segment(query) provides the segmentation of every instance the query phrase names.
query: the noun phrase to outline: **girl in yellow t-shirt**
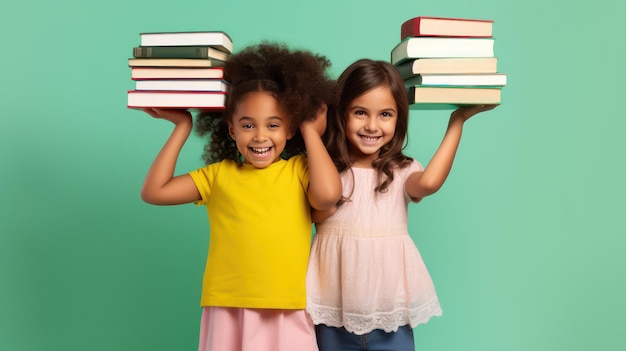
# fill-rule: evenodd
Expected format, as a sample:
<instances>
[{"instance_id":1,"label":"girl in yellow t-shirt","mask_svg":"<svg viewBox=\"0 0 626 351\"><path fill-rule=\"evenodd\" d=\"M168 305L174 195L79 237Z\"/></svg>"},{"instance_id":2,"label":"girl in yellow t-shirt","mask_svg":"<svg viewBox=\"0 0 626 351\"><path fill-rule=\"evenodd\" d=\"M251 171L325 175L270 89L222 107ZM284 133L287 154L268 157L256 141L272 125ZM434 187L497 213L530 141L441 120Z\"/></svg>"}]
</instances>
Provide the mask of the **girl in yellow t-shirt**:
<instances>
[{"instance_id":1,"label":"girl in yellow t-shirt","mask_svg":"<svg viewBox=\"0 0 626 351\"><path fill-rule=\"evenodd\" d=\"M210 239L201 299L202 313L199 350L237 351L242 350L317 350L313 326L305 311L305 282L311 234L311 209L326 210L332 207L342 195L339 175L320 138L326 129L326 104L332 97L334 82L327 77L326 69L331 65L326 58L306 51L293 51L283 45L265 42L247 48L229 58L224 67L224 78L230 85L225 110L197 115L197 130L200 135L211 135L204 157L209 165L186 174L174 176L178 155L192 130L193 123L190 113L184 110L144 109L151 116L168 120L174 124L173 132L154 161L146 177L141 193L143 201L157 205L193 203L206 206L210 224Z\"/></svg>"}]
</instances>

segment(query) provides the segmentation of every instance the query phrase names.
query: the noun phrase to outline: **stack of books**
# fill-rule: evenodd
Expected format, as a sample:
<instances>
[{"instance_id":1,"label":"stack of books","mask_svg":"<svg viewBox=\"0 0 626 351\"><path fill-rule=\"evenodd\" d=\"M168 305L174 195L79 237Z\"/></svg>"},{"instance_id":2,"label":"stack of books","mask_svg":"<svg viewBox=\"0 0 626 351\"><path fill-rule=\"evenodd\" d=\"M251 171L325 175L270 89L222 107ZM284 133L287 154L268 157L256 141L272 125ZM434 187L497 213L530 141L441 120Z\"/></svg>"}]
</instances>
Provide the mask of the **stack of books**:
<instances>
[{"instance_id":1,"label":"stack of books","mask_svg":"<svg viewBox=\"0 0 626 351\"><path fill-rule=\"evenodd\" d=\"M401 41L391 50L391 63L395 65L404 79L412 109L449 109L464 105L497 104L501 103L501 90L506 84L506 75L497 72L497 58L494 53L493 20L487 20L431 17L421 16L406 20L401 27Z\"/></svg>"},{"instance_id":2,"label":"stack of books","mask_svg":"<svg viewBox=\"0 0 626 351\"><path fill-rule=\"evenodd\" d=\"M135 89L128 91L128 108L174 108L200 110L215 110L224 109L229 84L223 80L224 76L223 65L233 50L233 44L231 39L226 33L219 31L205 31L203 32L174 32L140 33L140 46L133 47L133 57L128 59L128 64L131 69L131 78L135 84Z\"/></svg>"}]
</instances>

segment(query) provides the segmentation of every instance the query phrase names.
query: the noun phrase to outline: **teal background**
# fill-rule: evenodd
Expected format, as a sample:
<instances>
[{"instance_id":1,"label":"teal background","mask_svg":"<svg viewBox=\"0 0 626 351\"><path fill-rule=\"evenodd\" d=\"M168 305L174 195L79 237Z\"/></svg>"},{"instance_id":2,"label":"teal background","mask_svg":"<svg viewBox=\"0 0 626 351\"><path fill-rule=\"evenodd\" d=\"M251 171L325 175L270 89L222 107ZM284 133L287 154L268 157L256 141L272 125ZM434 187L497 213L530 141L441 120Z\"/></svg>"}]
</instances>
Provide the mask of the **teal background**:
<instances>
[{"instance_id":1,"label":"teal background","mask_svg":"<svg viewBox=\"0 0 626 351\"><path fill-rule=\"evenodd\" d=\"M126 61L144 31L223 30L232 36L236 49L268 38L324 54L333 62L333 76L359 57L386 59L399 38L399 27L406 19L421 15L494 19L495 50L500 71L509 75L502 106L468 121L453 171L441 191L410 208L410 228L433 277L445 314L415 329L417 350L625 350L626 277L624 221L626 126L625 100L626 56L623 45L625 3L620 0L573 1L539 0L515 1L490 0L390 1L356 0L276 1L12 1L0 4L0 350L193 350L197 348L200 284L206 254L208 225L204 209L192 205L160 207L143 204L138 193L149 165L173 127L126 107L126 91L133 87ZM412 111L408 152L426 165L443 136L449 111ZM201 166L202 140L193 136L183 150L178 167L181 173Z\"/></svg>"}]
</instances>

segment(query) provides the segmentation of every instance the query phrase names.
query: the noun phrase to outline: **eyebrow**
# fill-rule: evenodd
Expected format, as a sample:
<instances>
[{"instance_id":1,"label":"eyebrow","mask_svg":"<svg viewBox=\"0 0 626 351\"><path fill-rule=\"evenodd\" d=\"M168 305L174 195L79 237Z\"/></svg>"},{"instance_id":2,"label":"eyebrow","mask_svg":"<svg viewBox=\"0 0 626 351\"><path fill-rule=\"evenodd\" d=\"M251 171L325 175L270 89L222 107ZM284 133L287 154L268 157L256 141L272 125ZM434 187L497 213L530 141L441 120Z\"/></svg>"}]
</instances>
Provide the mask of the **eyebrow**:
<instances>
[{"instance_id":1,"label":"eyebrow","mask_svg":"<svg viewBox=\"0 0 626 351\"><path fill-rule=\"evenodd\" d=\"M247 116L243 116L238 119L237 118L237 122L246 121L254 121L255 119L255 118ZM267 117L266 116L267 120L274 121L274 120L283 121L283 118L282 118L278 116L269 116L271 117Z\"/></svg>"},{"instance_id":2,"label":"eyebrow","mask_svg":"<svg viewBox=\"0 0 626 351\"><path fill-rule=\"evenodd\" d=\"M360 109L368 111L370 111L369 109L359 105L355 105L350 108L349 111L352 111L356 109ZM390 107L382 109L379 111L389 111L396 112L396 108L395 110L393 107Z\"/></svg>"}]
</instances>

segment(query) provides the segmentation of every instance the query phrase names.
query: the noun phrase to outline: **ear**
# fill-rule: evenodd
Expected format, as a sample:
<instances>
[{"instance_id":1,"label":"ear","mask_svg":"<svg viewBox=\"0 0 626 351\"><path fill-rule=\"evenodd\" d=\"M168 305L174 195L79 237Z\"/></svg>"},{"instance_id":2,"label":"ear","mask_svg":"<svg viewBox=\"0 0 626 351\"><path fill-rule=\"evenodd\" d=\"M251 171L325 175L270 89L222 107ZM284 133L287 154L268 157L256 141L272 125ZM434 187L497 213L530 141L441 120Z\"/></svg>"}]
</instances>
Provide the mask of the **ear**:
<instances>
[{"instance_id":1,"label":"ear","mask_svg":"<svg viewBox=\"0 0 626 351\"><path fill-rule=\"evenodd\" d=\"M232 122L228 121L228 129L230 137L234 140L235 139L235 135L233 126Z\"/></svg>"},{"instance_id":2,"label":"ear","mask_svg":"<svg viewBox=\"0 0 626 351\"><path fill-rule=\"evenodd\" d=\"M290 129L289 133L287 135L287 140L290 140L295 136L296 132Z\"/></svg>"}]
</instances>

